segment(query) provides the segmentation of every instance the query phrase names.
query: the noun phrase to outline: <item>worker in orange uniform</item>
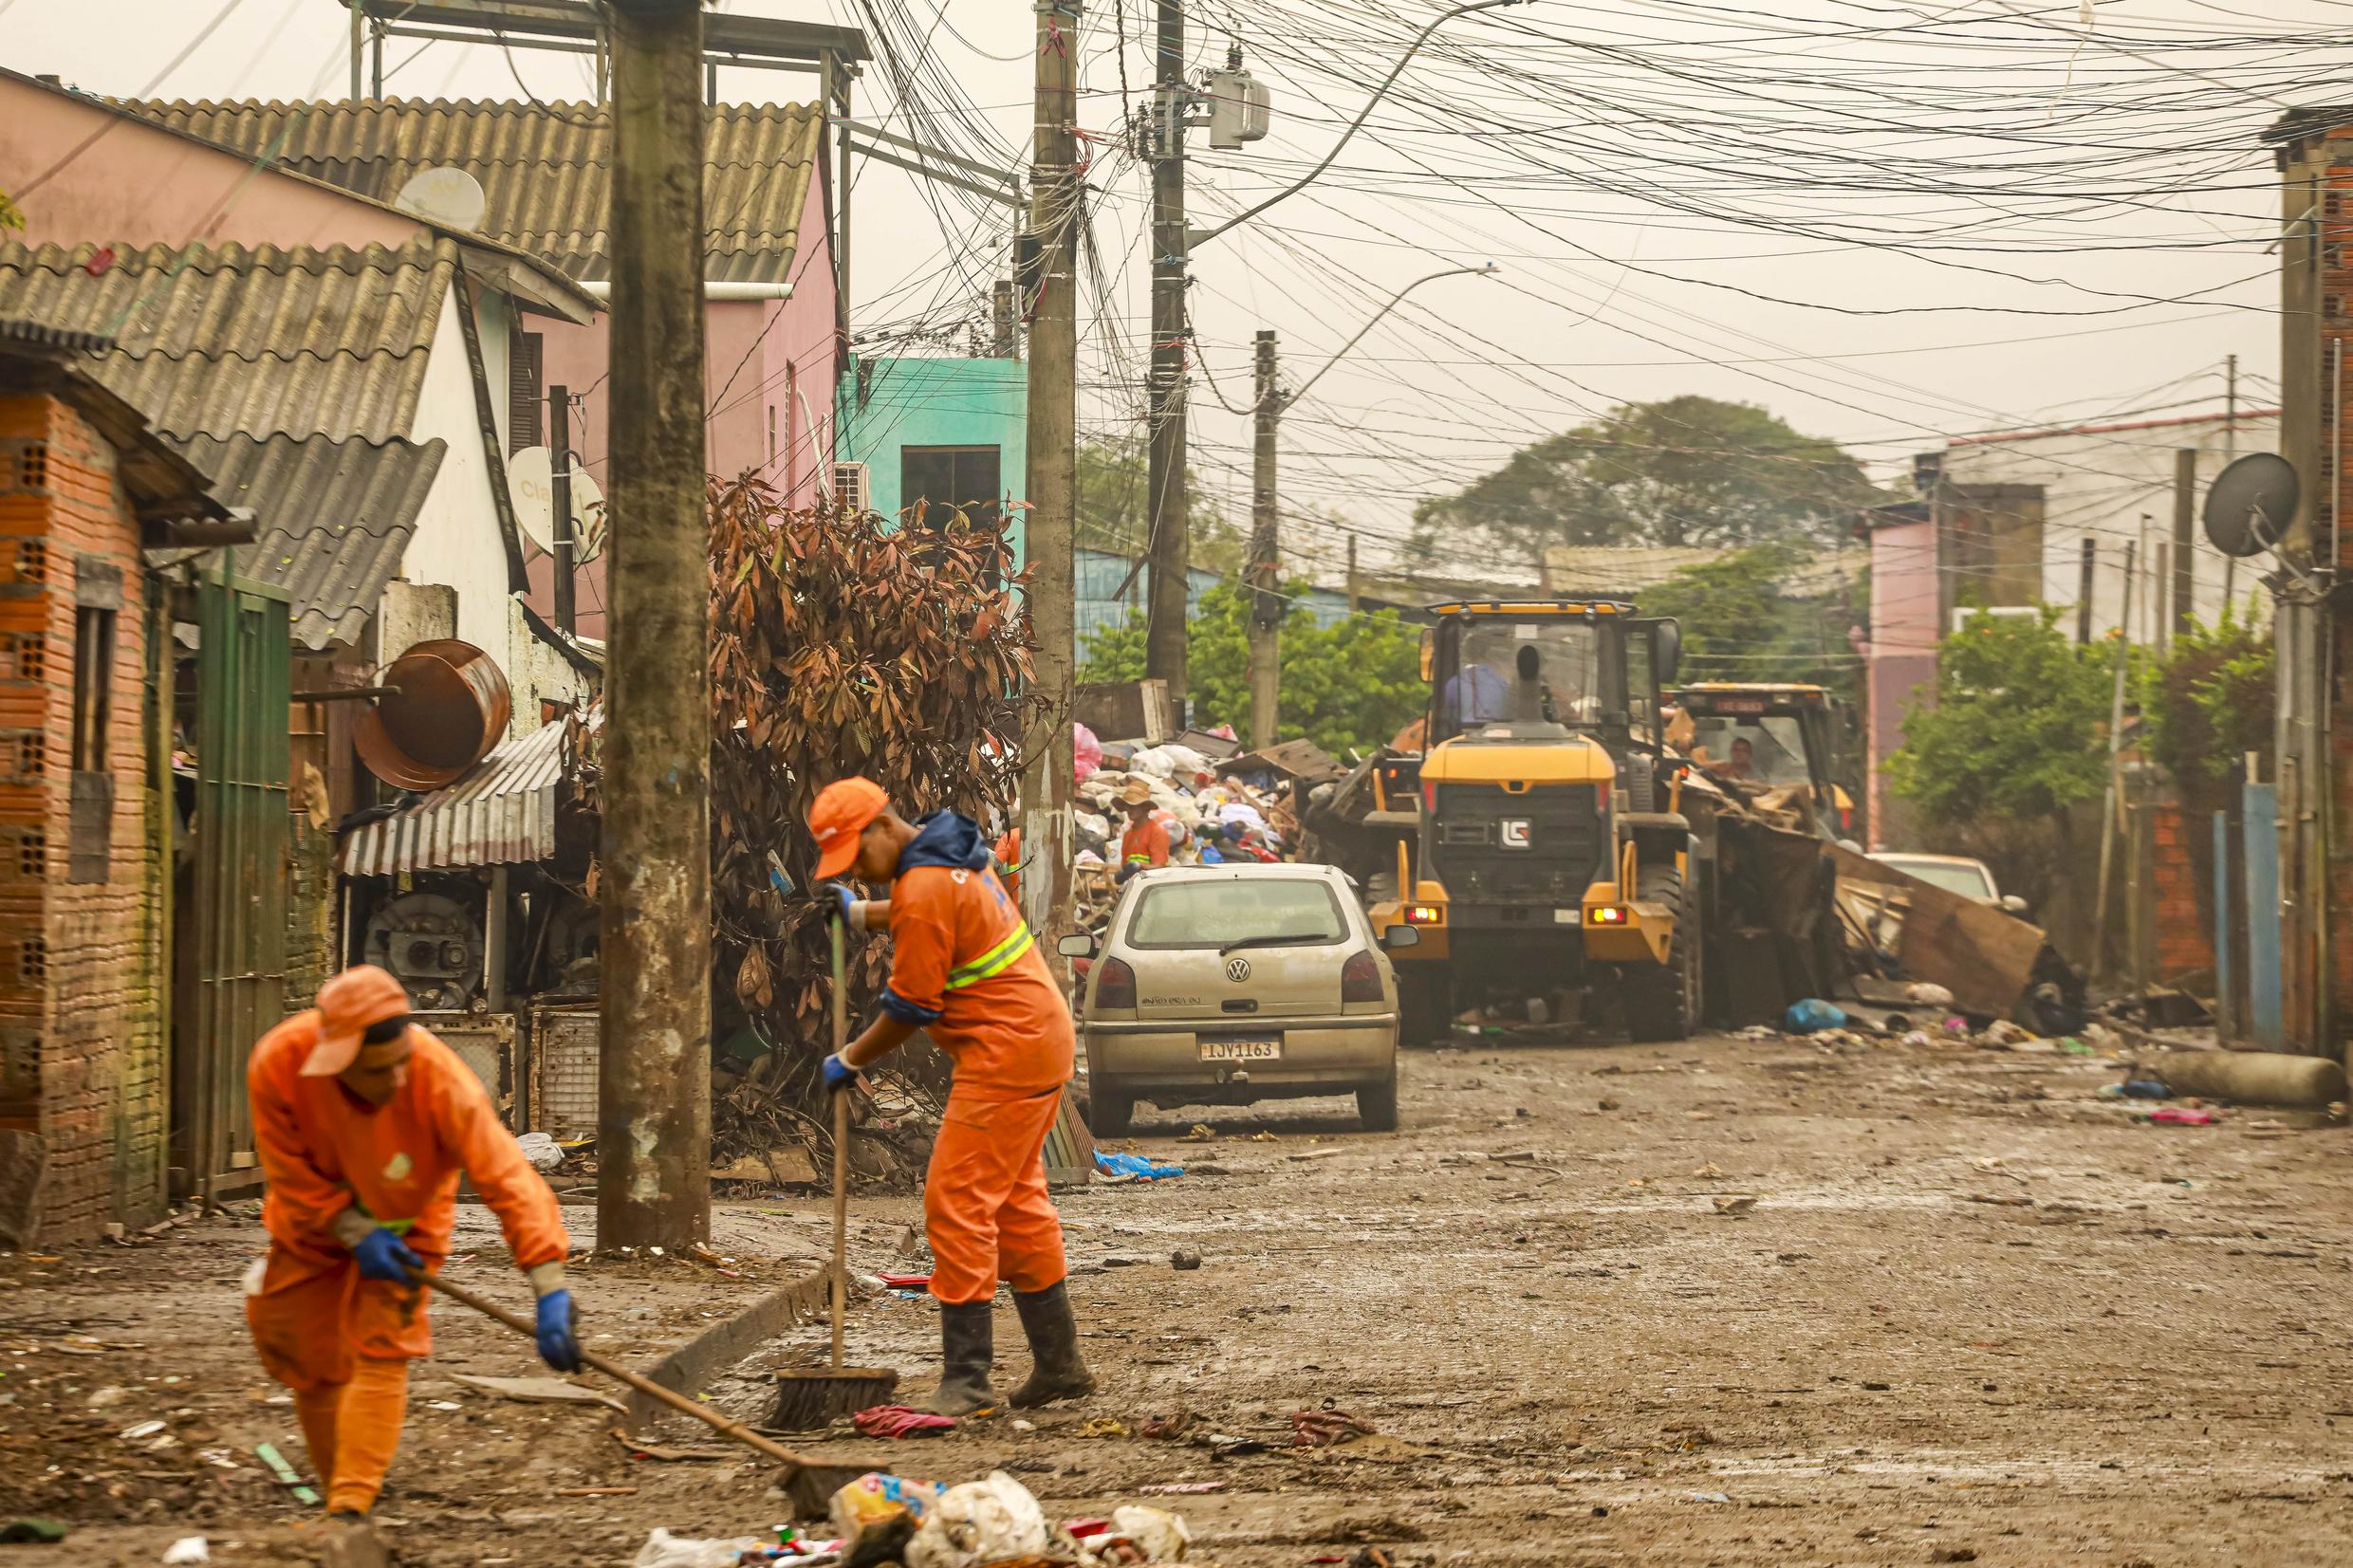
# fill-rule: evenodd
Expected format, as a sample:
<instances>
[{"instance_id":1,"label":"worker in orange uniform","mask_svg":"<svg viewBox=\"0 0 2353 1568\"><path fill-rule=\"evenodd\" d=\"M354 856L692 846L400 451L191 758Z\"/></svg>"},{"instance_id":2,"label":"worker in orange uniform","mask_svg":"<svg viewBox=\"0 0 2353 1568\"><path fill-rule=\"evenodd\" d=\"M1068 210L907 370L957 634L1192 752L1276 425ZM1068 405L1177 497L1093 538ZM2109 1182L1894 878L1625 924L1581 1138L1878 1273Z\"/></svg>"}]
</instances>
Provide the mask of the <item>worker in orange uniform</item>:
<instances>
[{"instance_id":1,"label":"worker in orange uniform","mask_svg":"<svg viewBox=\"0 0 2353 1568\"><path fill-rule=\"evenodd\" d=\"M410 1001L399 982L382 968L361 965L322 986L317 1006L281 1023L255 1045L247 1071L258 1155L269 1184L263 1212L270 1248L246 1276L246 1316L266 1372L290 1389L331 1517L363 1522L379 1496L405 1418L409 1361L432 1351L424 1290L412 1272L436 1270L447 1257L461 1171L498 1217L514 1260L537 1291L537 1346L547 1365L568 1373L580 1367L576 1315L563 1268L570 1245L553 1194L501 1122L475 1075L448 1046L410 1019Z\"/></svg>"},{"instance_id":2,"label":"worker in orange uniform","mask_svg":"<svg viewBox=\"0 0 2353 1568\"><path fill-rule=\"evenodd\" d=\"M1116 879L1122 881L1139 870L1166 866L1170 858L1170 844L1166 827L1156 819L1150 787L1143 779L1130 778L1119 797L1129 822L1121 837L1120 870Z\"/></svg>"},{"instance_id":3,"label":"worker in orange uniform","mask_svg":"<svg viewBox=\"0 0 2353 1568\"><path fill-rule=\"evenodd\" d=\"M941 1310L944 1370L927 1408L941 1414L965 1415L995 1404L991 1304L1000 1279L1010 1283L1033 1360L1033 1374L1010 1396L1024 1408L1092 1393L1096 1383L1079 1350L1059 1218L1047 1193L1042 1152L1074 1067L1075 1039L1069 1008L1029 931L991 866L991 853L973 820L943 810L910 823L893 811L880 786L855 776L827 785L813 803L809 822L821 853L816 876L890 885L888 904L864 904L837 883L834 913L861 931L879 911L894 941L894 962L878 1018L824 1066L824 1086L836 1091L920 1029L953 1060L954 1078L926 1179L924 1214L935 1261L930 1288Z\"/></svg>"}]
</instances>

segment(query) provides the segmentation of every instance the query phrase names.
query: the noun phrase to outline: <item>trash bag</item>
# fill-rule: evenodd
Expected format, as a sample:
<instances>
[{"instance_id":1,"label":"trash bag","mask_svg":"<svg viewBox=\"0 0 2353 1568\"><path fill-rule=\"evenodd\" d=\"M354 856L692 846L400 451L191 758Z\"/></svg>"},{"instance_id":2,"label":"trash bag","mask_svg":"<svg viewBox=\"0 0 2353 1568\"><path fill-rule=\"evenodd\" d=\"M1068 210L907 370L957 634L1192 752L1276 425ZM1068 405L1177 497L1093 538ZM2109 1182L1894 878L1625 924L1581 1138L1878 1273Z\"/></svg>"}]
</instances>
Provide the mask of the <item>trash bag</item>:
<instances>
[{"instance_id":1,"label":"trash bag","mask_svg":"<svg viewBox=\"0 0 2353 1568\"><path fill-rule=\"evenodd\" d=\"M1825 1001L1809 998L1792 1005L1787 1011L1784 1022L1785 1033L1806 1035L1825 1030L1844 1028L1848 1022L1848 1016L1843 1010Z\"/></svg>"},{"instance_id":2,"label":"trash bag","mask_svg":"<svg viewBox=\"0 0 2353 1568\"><path fill-rule=\"evenodd\" d=\"M747 1537L729 1540L702 1539L674 1536L663 1527L655 1527L634 1560L635 1568L735 1568L745 1552L758 1550L769 1543L761 1537Z\"/></svg>"},{"instance_id":3,"label":"trash bag","mask_svg":"<svg viewBox=\"0 0 2353 1568\"><path fill-rule=\"evenodd\" d=\"M1190 1530L1182 1517L1163 1510L1139 1505L1123 1505L1115 1509L1112 1516L1114 1530L1133 1542L1150 1564L1183 1561L1192 1540Z\"/></svg>"},{"instance_id":4,"label":"trash bag","mask_svg":"<svg viewBox=\"0 0 2353 1568\"><path fill-rule=\"evenodd\" d=\"M1073 723L1073 744L1076 782L1084 784L1103 766L1102 748L1096 735L1086 725Z\"/></svg>"},{"instance_id":5,"label":"trash bag","mask_svg":"<svg viewBox=\"0 0 2353 1568\"><path fill-rule=\"evenodd\" d=\"M1050 1532L1040 1504L1026 1487L1003 1471L992 1471L987 1480L953 1486L927 1511L902 1557L907 1568L968 1568L1045 1555L1050 1542Z\"/></svg>"},{"instance_id":6,"label":"trash bag","mask_svg":"<svg viewBox=\"0 0 2353 1568\"><path fill-rule=\"evenodd\" d=\"M518 1135L517 1142L520 1151L535 1170L543 1173L551 1172L561 1166L565 1158L565 1152L551 1135L544 1132L530 1132Z\"/></svg>"}]
</instances>

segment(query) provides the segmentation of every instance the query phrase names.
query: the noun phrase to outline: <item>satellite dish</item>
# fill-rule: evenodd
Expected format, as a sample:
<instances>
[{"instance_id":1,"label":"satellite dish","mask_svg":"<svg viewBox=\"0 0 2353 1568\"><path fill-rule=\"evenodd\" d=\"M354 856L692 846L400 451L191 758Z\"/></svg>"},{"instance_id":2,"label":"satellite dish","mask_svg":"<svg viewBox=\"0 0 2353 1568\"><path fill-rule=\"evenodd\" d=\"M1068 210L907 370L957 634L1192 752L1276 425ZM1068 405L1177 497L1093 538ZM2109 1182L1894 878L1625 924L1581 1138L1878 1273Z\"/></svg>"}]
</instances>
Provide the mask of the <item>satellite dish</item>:
<instances>
[{"instance_id":1,"label":"satellite dish","mask_svg":"<svg viewBox=\"0 0 2353 1568\"><path fill-rule=\"evenodd\" d=\"M398 210L440 226L469 231L478 231L487 209L487 196L480 183L471 175L459 168L441 166L424 169L406 181L391 204Z\"/></svg>"},{"instance_id":2,"label":"satellite dish","mask_svg":"<svg viewBox=\"0 0 2353 1568\"><path fill-rule=\"evenodd\" d=\"M550 556L554 555L552 467L550 448L536 445L514 453L507 462L510 494L519 528L529 541ZM570 474L570 507L576 564L585 563L600 555L605 535L605 504L600 488L575 458Z\"/></svg>"},{"instance_id":3,"label":"satellite dish","mask_svg":"<svg viewBox=\"0 0 2353 1568\"><path fill-rule=\"evenodd\" d=\"M2212 483L2203 507L2205 534L2215 548L2227 556L2244 558L2276 547L2296 512L2301 486L2295 468L2284 458L2272 453L2253 453L2232 462Z\"/></svg>"}]
</instances>

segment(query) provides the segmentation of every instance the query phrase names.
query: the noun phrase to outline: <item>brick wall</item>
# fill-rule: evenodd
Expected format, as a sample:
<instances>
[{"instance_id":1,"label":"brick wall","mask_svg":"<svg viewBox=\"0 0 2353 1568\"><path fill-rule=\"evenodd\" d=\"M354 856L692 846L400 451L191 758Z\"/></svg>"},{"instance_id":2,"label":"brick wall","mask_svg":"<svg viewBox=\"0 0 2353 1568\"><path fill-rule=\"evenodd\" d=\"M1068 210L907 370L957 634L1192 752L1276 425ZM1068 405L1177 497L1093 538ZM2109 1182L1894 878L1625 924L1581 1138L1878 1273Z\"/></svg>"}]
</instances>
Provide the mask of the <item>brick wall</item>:
<instances>
[{"instance_id":1,"label":"brick wall","mask_svg":"<svg viewBox=\"0 0 2353 1568\"><path fill-rule=\"evenodd\" d=\"M2161 983L2215 968L2210 927L2199 895L2198 872L2188 841L2189 822L2179 804L2164 803L2150 807L2153 885L2156 913L2155 941L2156 979Z\"/></svg>"},{"instance_id":2,"label":"brick wall","mask_svg":"<svg viewBox=\"0 0 2353 1568\"><path fill-rule=\"evenodd\" d=\"M150 1220L163 1205L167 1098L161 1008L161 862L150 815L148 766L147 593L138 526L117 486L115 452L76 412L45 397L0 398L0 438L12 469L0 488L0 831L7 833L15 880L0 884L0 1011L17 1051L38 1064L33 1114L47 1151L41 1232L51 1239L89 1238L109 1219ZM74 729L78 631L83 603L113 610L100 766L77 777ZM25 1090L20 1065L10 1092Z\"/></svg>"}]
</instances>

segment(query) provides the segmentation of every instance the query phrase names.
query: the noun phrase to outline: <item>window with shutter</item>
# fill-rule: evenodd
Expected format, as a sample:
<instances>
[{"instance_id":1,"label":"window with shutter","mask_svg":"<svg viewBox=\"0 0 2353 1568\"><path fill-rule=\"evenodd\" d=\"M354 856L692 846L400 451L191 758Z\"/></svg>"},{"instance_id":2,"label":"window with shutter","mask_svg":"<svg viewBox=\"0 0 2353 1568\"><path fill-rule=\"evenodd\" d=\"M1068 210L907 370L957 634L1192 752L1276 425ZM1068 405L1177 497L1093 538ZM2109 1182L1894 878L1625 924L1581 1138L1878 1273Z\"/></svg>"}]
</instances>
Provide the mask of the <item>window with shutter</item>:
<instances>
[{"instance_id":1,"label":"window with shutter","mask_svg":"<svg viewBox=\"0 0 2353 1568\"><path fill-rule=\"evenodd\" d=\"M542 334L518 332L511 334L510 351L510 425L508 446L509 454L544 444L545 386Z\"/></svg>"}]
</instances>

